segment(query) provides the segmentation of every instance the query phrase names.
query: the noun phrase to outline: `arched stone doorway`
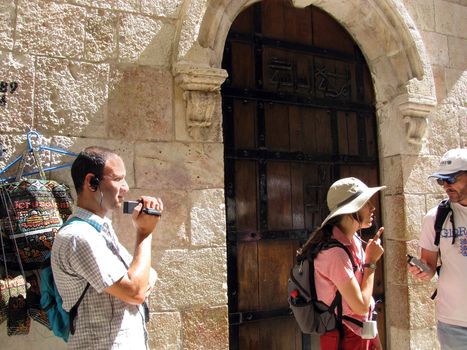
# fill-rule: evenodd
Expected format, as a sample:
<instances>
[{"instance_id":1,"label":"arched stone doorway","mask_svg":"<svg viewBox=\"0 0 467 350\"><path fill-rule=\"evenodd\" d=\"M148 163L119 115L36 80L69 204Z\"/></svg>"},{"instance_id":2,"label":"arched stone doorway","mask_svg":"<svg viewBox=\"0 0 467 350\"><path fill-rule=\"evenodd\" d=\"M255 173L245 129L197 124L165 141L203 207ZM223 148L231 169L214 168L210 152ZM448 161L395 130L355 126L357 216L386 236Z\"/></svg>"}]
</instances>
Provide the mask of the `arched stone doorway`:
<instances>
[{"instance_id":1,"label":"arched stone doorway","mask_svg":"<svg viewBox=\"0 0 467 350\"><path fill-rule=\"evenodd\" d=\"M322 9L333 17L350 33L361 49L370 70L375 89L378 124L378 142L380 149L381 182L390 186L382 201L386 226L385 241L387 256L396 257L404 256L407 249L408 234L411 230L411 224L404 219L405 203L405 182L401 164L408 157L419 153L426 123L426 116L436 104L433 76L420 35L404 7L398 2L390 0L377 1L351 0L345 2L333 0L294 0L294 4L299 7L313 5ZM220 87L227 74L221 67L222 55L227 35L232 23L241 11L257 1L226 1L193 1L184 10L184 17L180 22L178 43L174 51L173 73L176 81L175 96L185 96L175 105L177 140L218 141L222 139L220 130L222 115L220 107ZM398 269L399 264L386 264L386 299L389 311L399 316L388 321L388 335L390 347L399 348L410 348L409 311L411 307L406 286L397 282L406 279Z\"/></svg>"},{"instance_id":2,"label":"arched stone doorway","mask_svg":"<svg viewBox=\"0 0 467 350\"><path fill-rule=\"evenodd\" d=\"M228 71L229 77L222 87L223 127L227 224L227 243L230 349L276 349L303 350L316 349L313 339L301 333L288 308L287 299L287 282L297 249L327 214L326 193L331 183L341 177L354 176L375 187L379 182L374 91L369 71L358 47L347 32L328 15L316 7L297 9L285 0L256 3L239 14L231 27L225 46L222 67ZM380 340L385 341L384 288L382 261L376 273L374 295L379 302L378 307ZM376 230L363 230L363 240L371 239ZM380 224L380 211L376 210Z\"/></svg>"}]
</instances>

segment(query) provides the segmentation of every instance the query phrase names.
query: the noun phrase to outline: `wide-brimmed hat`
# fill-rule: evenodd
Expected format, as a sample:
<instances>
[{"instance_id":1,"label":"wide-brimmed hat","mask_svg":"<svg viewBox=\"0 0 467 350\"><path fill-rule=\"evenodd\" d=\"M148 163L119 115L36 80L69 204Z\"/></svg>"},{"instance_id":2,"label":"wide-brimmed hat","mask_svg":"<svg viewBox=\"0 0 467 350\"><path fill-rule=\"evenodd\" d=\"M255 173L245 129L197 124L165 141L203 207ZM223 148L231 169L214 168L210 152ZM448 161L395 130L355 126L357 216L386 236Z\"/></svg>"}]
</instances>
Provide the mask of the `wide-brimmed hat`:
<instances>
[{"instance_id":1,"label":"wide-brimmed hat","mask_svg":"<svg viewBox=\"0 0 467 350\"><path fill-rule=\"evenodd\" d=\"M438 171L428 177L434 177L445 180L451 177L455 174L463 171L467 171L467 148L458 148L456 149L452 149L446 152L441 159L440 164Z\"/></svg>"},{"instance_id":2,"label":"wide-brimmed hat","mask_svg":"<svg viewBox=\"0 0 467 350\"><path fill-rule=\"evenodd\" d=\"M321 224L321 228L332 218L344 214L350 214L359 211L374 194L382 189L386 188L386 186L373 187L369 187L360 180L353 177L347 177L339 180L332 184L327 194L327 203L330 213Z\"/></svg>"}]
</instances>

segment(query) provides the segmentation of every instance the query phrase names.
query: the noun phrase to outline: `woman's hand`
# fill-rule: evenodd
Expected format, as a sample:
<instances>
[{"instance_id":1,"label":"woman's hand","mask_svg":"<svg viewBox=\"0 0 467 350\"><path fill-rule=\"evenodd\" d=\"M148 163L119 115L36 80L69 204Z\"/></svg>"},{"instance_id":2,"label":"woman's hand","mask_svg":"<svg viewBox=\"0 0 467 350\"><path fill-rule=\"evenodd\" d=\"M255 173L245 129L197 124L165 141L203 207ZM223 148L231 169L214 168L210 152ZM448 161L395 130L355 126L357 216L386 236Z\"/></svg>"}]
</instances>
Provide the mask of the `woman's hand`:
<instances>
[{"instance_id":1,"label":"woman's hand","mask_svg":"<svg viewBox=\"0 0 467 350\"><path fill-rule=\"evenodd\" d=\"M383 246L382 248L380 237L384 230L384 227L381 227L372 239L369 240L365 250L365 253L366 259L365 263L376 263L381 257L383 255L384 251Z\"/></svg>"}]
</instances>

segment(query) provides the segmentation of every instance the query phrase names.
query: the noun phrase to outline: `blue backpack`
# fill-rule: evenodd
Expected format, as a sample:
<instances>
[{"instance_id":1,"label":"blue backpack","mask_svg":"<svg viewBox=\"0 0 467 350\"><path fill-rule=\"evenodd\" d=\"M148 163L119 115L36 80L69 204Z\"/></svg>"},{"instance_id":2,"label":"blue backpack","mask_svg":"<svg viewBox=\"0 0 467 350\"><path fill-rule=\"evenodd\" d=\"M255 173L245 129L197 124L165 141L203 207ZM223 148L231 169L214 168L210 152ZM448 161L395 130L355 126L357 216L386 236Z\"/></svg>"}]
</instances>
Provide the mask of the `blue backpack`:
<instances>
[{"instance_id":1,"label":"blue backpack","mask_svg":"<svg viewBox=\"0 0 467 350\"><path fill-rule=\"evenodd\" d=\"M47 314L51 329L55 335L67 342L70 334L74 334L74 318L76 317L78 308L90 284L88 283L80 297L76 303L70 310L70 312L65 311L62 307L62 299L57 289L54 279L51 264L50 252L41 267L41 286L40 284L41 296L40 303L41 307ZM74 217L67 221L62 227L76 220L82 220L78 218Z\"/></svg>"}]
</instances>

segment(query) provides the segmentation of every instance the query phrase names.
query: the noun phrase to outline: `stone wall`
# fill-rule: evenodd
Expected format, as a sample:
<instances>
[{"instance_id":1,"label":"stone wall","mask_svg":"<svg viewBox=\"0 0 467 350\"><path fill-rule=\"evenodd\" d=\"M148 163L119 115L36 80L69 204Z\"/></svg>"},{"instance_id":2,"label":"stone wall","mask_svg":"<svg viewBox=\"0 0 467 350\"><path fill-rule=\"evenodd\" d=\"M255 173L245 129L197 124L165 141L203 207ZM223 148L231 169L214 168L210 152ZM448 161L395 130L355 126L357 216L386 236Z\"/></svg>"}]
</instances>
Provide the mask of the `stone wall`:
<instances>
[{"instance_id":1,"label":"stone wall","mask_svg":"<svg viewBox=\"0 0 467 350\"><path fill-rule=\"evenodd\" d=\"M153 243L153 265L159 272L160 280L151 298L150 344L152 349L228 349L227 298L223 153L219 87L227 75L220 67L224 42L231 23L241 10L256 1L172 0L9 0L0 2L0 80L10 84L0 103L0 141L5 151L0 168L25 149L25 132L33 128L43 135L42 143L77 151L86 146L97 144L116 149L126 162L131 199L145 193L156 194L164 199L166 210ZM458 146L467 147L467 115L465 106L467 87L466 58L467 8L464 0L347 0L293 0L296 6L317 6L328 12L349 31L362 49L372 73L377 99L382 184L389 185L382 202L385 226L387 331L391 349L432 349L436 342L432 303L428 297L435 285L415 281L406 273L405 254L415 252L421 217L443 195L439 188L426 179L445 150ZM0 342L5 349L65 349L64 343L35 323L28 337L7 337L4 324L0 331ZM131 251L134 247L130 218L116 212L114 219L122 241ZM51 173L51 177L72 184L67 169ZM44 154L44 162L53 165L70 159Z\"/></svg>"},{"instance_id":2,"label":"stone wall","mask_svg":"<svg viewBox=\"0 0 467 350\"><path fill-rule=\"evenodd\" d=\"M19 83L15 91L6 93L6 105L0 107L1 143L6 150L0 164L2 168L26 147L24 136L29 129L34 129L43 135L42 144L69 149L76 152L86 146L97 144L116 149L122 156L127 166L127 178L131 189L128 198L135 198L141 194L155 194L163 198L166 209L153 243L153 266L158 270L160 279L150 301L152 316L149 326L151 349L224 349L228 347L225 224L223 184L223 148L218 136L216 141L189 140L177 137L172 66L172 57L182 11L188 5L180 1L106 1L70 1L20 0L0 2L0 80ZM1 324L0 341L4 349L62 349L66 345L34 321L32 329L27 337L6 337L6 324ZM113 218L123 243L132 251L134 244L134 234L129 217L116 213ZM54 178L72 184L67 169L49 173ZM44 163L54 165L72 159L48 155L44 153Z\"/></svg>"}]
</instances>

